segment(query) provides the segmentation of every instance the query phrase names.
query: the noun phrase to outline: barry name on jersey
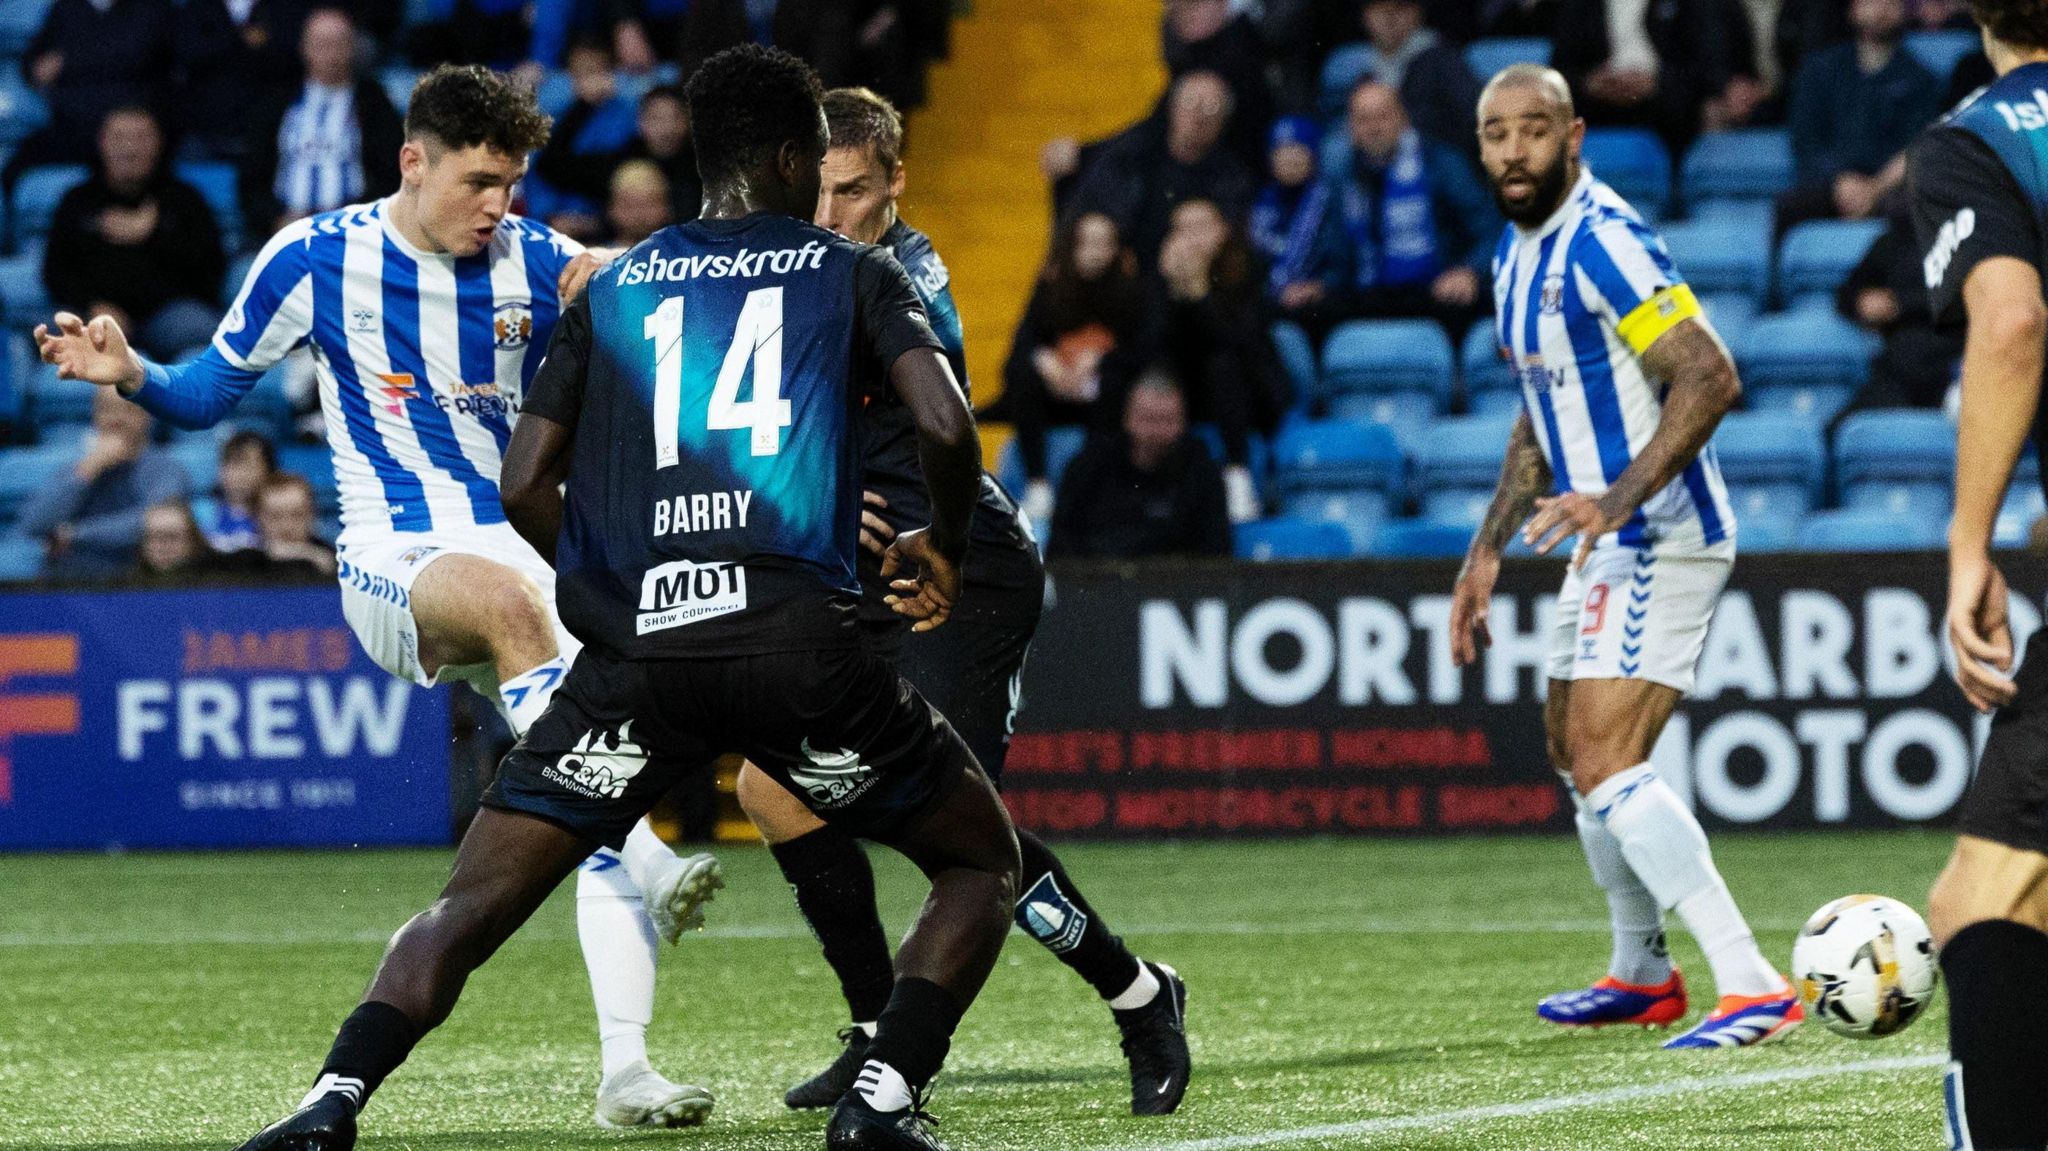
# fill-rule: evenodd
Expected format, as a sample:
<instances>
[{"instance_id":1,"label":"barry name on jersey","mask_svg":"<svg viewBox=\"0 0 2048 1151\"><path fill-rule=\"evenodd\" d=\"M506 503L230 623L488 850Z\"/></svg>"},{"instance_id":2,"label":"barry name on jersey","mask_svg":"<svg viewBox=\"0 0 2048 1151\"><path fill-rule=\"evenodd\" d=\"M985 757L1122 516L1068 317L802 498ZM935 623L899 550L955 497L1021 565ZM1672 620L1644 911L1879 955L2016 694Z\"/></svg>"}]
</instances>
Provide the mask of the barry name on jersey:
<instances>
[{"instance_id":1,"label":"barry name on jersey","mask_svg":"<svg viewBox=\"0 0 2048 1151\"><path fill-rule=\"evenodd\" d=\"M658 537L747 527L749 510L754 494L751 490L737 489L707 493L693 493L655 501L653 536Z\"/></svg>"}]
</instances>

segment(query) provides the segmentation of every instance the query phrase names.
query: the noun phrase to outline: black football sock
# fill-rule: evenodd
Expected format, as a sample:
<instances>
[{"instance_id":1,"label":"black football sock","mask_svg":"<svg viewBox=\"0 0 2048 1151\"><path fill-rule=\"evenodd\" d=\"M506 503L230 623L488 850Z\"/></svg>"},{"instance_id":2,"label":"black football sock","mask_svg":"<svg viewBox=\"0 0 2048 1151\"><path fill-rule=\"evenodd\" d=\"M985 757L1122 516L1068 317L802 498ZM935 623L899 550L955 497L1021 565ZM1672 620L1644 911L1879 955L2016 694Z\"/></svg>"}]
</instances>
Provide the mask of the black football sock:
<instances>
[{"instance_id":1,"label":"black football sock","mask_svg":"<svg viewBox=\"0 0 2048 1151\"><path fill-rule=\"evenodd\" d=\"M331 1093L350 1097L359 1109L389 1074L402 1064L422 1035L417 1025L398 1008L383 1002L371 1001L360 1004L342 1025L316 1083L300 1106Z\"/></svg>"},{"instance_id":2,"label":"black football sock","mask_svg":"<svg viewBox=\"0 0 2048 1151\"><path fill-rule=\"evenodd\" d=\"M1018 828L1017 835L1022 861L1021 895L1014 908L1015 922L1091 985L1103 999L1112 999L1126 991L1139 978L1139 961L1118 936L1111 932L1066 874L1061 863L1046 844L1030 832Z\"/></svg>"},{"instance_id":3,"label":"black football sock","mask_svg":"<svg viewBox=\"0 0 2048 1151\"><path fill-rule=\"evenodd\" d=\"M822 947L825 959L838 977L854 1023L874 1023L889 1003L895 982L891 950L876 907L873 871L864 850L850 834L829 825L769 849L791 885L800 911Z\"/></svg>"},{"instance_id":4,"label":"black football sock","mask_svg":"<svg viewBox=\"0 0 2048 1151\"><path fill-rule=\"evenodd\" d=\"M868 1059L857 1085L873 1105L885 1110L898 1109L903 1103L893 1098L893 1084L884 1082L892 1071L913 1096L923 1090L944 1063L952 1037L964 1013L965 1005L935 982L913 977L899 980L879 1020L876 1035L868 1050Z\"/></svg>"},{"instance_id":5,"label":"black football sock","mask_svg":"<svg viewBox=\"0 0 2048 1151\"><path fill-rule=\"evenodd\" d=\"M2040 1099L2044 1070L2048 1068L2048 1002L2040 992L2048 980L2048 935L2009 920L1975 922L1959 931L1942 950L1940 960L1950 999L1950 1070L1945 1092L1953 1134L1968 1135L1955 1145L1986 1151L2038 1151L2048 1144L2048 1110Z\"/></svg>"}]
</instances>

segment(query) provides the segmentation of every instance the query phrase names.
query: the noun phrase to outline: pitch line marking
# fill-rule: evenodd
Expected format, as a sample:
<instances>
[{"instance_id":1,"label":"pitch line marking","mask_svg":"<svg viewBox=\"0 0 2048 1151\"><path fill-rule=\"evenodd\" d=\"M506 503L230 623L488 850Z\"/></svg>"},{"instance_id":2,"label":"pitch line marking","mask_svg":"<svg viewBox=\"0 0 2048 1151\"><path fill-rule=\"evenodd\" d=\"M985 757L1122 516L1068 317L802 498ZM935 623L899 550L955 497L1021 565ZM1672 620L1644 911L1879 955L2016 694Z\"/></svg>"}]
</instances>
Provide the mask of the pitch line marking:
<instances>
[{"instance_id":1,"label":"pitch line marking","mask_svg":"<svg viewBox=\"0 0 2048 1151\"><path fill-rule=\"evenodd\" d=\"M1236 1151L1309 1141L1374 1135L1427 1128L1454 1127L1498 1120L1541 1116L1564 1111L1604 1107L1703 1092L1773 1085L1857 1074L1930 1069L1947 1063L1946 1055L1930 1054L1676 1080L1516 1102L1412 1115L1388 1116L1285 1130L1214 1137L1150 1145L1139 1151Z\"/></svg>"}]
</instances>

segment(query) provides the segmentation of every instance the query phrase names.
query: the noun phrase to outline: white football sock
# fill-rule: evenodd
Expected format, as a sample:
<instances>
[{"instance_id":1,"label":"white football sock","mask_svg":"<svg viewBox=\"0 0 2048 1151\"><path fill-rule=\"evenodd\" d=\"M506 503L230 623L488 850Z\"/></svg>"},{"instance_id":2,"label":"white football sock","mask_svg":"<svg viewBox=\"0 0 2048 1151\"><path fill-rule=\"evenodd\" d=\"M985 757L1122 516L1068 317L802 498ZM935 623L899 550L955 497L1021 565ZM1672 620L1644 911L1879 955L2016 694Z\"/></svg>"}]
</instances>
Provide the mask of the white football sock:
<instances>
[{"instance_id":1,"label":"white football sock","mask_svg":"<svg viewBox=\"0 0 2048 1151\"><path fill-rule=\"evenodd\" d=\"M1719 995L1762 996L1784 989L1784 981L1758 949L1752 934L1713 863L1704 831L1674 791L1645 763L1616 774L1586 797L1587 806L1614 836L1630 866L1660 907L1675 909L1708 958Z\"/></svg>"},{"instance_id":2,"label":"white football sock","mask_svg":"<svg viewBox=\"0 0 2048 1151\"><path fill-rule=\"evenodd\" d=\"M893 1112L910 1107L914 1101L907 1083L899 1072L885 1063L871 1059L864 1064L854 1087L876 1111Z\"/></svg>"},{"instance_id":3,"label":"white football sock","mask_svg":"<svg viewBox=\"0 0 2048 1151\"><path fill-rule=\"evenodd\" d=\"M1137 977L1129 987L1108 1002L1112 1010L1132 1010L1149 1004L1158 995L1162 985L1150 967L1141 961Z\"/></svg>"},{"instance_id":4,"label":"white football sock","mask_svg":"<svg viewBox=\"0 0 2048 1151\"><path fill-rule=\"evenodd\" d=\"M1618 840L1574 792L1578 834L1596 884L1605 892L1610 909L1612 944L1609 975L1624 983L1648 987L1666 982L1672 970L1664 940L1662 914L1657 902L1628 864Z\"/></svg>"},{"instance_id":5,"label":"white football sock","mask_svg":"<svg viewBox=\"0 0 2048 1151\"><path fill-rule=\"evenodd\" d=\"M605 1077L647 1057L645 1035L653 1014L658 940L641 898L615 853L601 847L577 874L577 931L597 1011Z\"/></svg>"},{"instance_id":6,"label":"white football sock","mask_svg":"<svg viewBox=\"0 0 2048 1151\"><path fill-rule=\"evenodd\" d=\"M568 665L566 659L558 656L529 670L500 685L499 696L502 711L516 736L522 736L545 710L555 691L564 678Z\"/></svg>"},{"instance_id":7,"label":"white football sock","mask_svg":"<svg viewBox=\"0 0 2048 1151\"><path fill-rule=\"evenodd\" d=\"M641 818L629 832L620 855L623 861L625 872L638 893L643 893L655 887L662 871L673 865L677 857L673 849L654 832L647 818Z\"/></svg>"}]
</instances>

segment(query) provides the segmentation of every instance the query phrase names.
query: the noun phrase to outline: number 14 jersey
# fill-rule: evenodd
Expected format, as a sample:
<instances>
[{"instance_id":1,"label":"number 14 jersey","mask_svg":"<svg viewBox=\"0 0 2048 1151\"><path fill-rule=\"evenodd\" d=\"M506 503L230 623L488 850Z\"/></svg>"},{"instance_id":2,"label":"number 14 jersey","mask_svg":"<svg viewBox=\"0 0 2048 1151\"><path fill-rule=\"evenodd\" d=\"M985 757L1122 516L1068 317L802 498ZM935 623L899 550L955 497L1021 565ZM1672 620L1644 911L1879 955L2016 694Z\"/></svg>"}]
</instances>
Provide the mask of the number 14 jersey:
<instances>
[{"instance_id":1,"label":"number 14 jersey","mask_svg":"<svg viewBox=\"0 0 2048 1151\"><path fill-rule=\"evenodd\" d=\"M907 350L941 347L906 274L886 249L856 244L793 217L759 212L736 220L702 220L662 230L601 270L562 320L525 401L524 412L574 429L573 448L556 559L558 604L563 622L584 643L630 659L718 657L854 645L859 586L855 564L861 501L860 405L886 384L889 366Z\"/></svg>"}]
</instances>

